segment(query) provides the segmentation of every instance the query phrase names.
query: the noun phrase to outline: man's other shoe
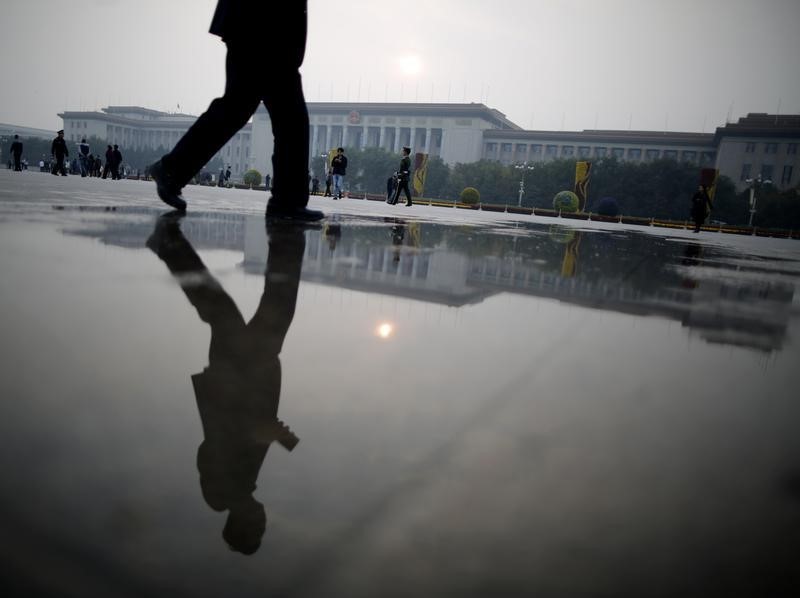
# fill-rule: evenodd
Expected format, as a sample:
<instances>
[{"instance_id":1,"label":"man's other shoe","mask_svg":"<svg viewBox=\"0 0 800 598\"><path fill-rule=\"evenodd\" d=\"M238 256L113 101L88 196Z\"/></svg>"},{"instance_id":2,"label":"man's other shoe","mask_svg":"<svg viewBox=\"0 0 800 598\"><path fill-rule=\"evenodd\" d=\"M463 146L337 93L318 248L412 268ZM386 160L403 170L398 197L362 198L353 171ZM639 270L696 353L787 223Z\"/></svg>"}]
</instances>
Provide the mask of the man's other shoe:
<instances>
[{"instance_id":1,"label":"man's other shoe","mask_svg":"<svg viewBox=\"0 0 800 598\"><path fill-rule=\"evenodd\" d=\"M181 187L174 182L160 160L150 166L149 172L157 186L157 191L158 195L162 201L176 209L182 211L186 210L186 202L181 196Z\"/></svg>"}]
</instances>

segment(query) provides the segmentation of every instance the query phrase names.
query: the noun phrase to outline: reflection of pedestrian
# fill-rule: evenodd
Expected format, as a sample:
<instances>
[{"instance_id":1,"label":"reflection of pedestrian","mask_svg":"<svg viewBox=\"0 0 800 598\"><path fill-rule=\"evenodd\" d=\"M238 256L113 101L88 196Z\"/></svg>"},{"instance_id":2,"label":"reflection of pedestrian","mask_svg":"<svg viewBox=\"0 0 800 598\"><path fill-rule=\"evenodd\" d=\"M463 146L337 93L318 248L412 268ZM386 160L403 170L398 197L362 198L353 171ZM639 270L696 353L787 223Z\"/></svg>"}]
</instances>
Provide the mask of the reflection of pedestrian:
<instances>
[{"instance_id":1,"label":"reflection of pedestrian","mask_svg":"<svg viewBox=\"0 0 800 598\"><path fill-rule=\"evenodd\" d=\"M338 147L336 156L332 159L331 164L333 179L333 199L342 199L344 180L348 163L348 159L344 154L344 148Z\"/></svg>"},{"instance_id":2,"label":"reflection of pedestrian","mask_svg":"<svg viewBox=\"0 0 800 598\"><path fill-rule=\"evenodd\" d=\"M394 246L393 261L399 263L401 250L404 240L406 228L406 223L402 220L396 220L394 225L391 228L392 245Z\"/></svg>"},{"instance_id":3,"label":"reflection of pedestrian","mask_svg":"<svg viewBox=\"0 0 800 598\"><path fill-rule=\"evenodd\" d=\"M281 365L279 357L285 337L294 315L305 243L303 230L293 225L270 222L268 226L269 243L263 293L255 314L247 324L232 299L210 273L179 228L180 212L173 212L159 218L154 231L147 244L168 267L201 319L211 327L209 362L204 371L191 377L203 428L204 439L198 450L197 460L203 497L213 510L229 511L222 536L231 548L245 554L252 554L259 548L266 525L265 507L253 497L260 470L269 447L275 440L290 452L300 440L277 416L281 386Z\"/></svg>"},{"instance_id":4,"label":"reflection of pedestrian","mask_svg":"<svg viewBox=\"0 0 800 598\"><path fill-rule=\"evenodd\" d=\"M23 150L23 143L19 139L19 135L15 133L14 140L10 147L10 153L13 158L13 170L19 172L22 170L21 163L21 157Z\"/></svg>"},{"instance_id":5,"label":"reflection of pedestrian","mask_svg":"<svg viewBox=\"0 0 800 598\"><path fill-rule=\"evenodd\" d=\"M307 0L293 0L273 10L273 4L266 2L244 2L237 0L219 0L209 31L221 37L227 46L225 95L215 99L170 152L152 166L151 170L160 199L179 210L186 210L186 203L181 195L182 189L188 182L252 116L261 101L270 115L274 140L273 167L273 192L268 203L267 216L304 221L314 221L323 218L322 212L307 209L308 196L306 175L309 146L309 120L299 70L304 58L307 33ZM254 77L252 73L264 71L264 56L270 61L270 78ZM263 23L268 21L280 35L263 35Z\"/></svg>"},{"instance_id":6,"label":"reflection of pedestrian","mask_svg":"<svg viewBox=\"0 0 800 598\"><path fill-rule=\"evenodd\" d=\"M700 185L691 199L691 216L695 223L695 233L699 233L702 225L710 212L712 207L712 203L707 191L705 185Z\"/></svg>"},{"instance_id":7,"label":"reflection of pedestrian","mask_svg":"<svg viewBox=\"0 0 800 598\"><path fill-rule=\"evenodd\" d=\"M59 130L56 137L51 144L51 154L55 159L55 164L53 168L52 174L56 175L67 176L64 161L69 154L64 137L64 130Z\"/></svg>"},{"instance_id":8,"label":"reflection of pedestrian","mask_svg":"<svg viewBox=\"0 0 800 598\"><path fill-rule=\"evenodd\" d=\"M409 157L410 153L410 147L403 147L401 163L396 175L397 177L397 183L391 203L396 204L399 199L401 191L405 193L407 199L406 206L411 206L412 204L411 194L408 185L410 177L411 162Z\"/></svg>"}]
</instances>

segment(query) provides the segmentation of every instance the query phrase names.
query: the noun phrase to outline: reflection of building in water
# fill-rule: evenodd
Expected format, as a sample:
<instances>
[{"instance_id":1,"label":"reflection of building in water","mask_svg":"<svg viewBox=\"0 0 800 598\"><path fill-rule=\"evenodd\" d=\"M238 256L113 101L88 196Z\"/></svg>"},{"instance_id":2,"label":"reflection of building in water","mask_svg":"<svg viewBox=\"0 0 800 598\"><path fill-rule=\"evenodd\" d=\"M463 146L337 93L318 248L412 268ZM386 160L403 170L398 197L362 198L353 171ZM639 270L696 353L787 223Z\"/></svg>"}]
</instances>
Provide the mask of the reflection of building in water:
<instances>
[{"instance_id":1,"label":"reflection of building in water","mask_svg":"<svg viewBox=\"0 0 800 598\"><path fill-rule=\"evenodd\" d=\"M328 242L320 231L307 232L306 253L303 266L302 279L366 292L386 294L453 306L477 303L493 293L469 285L464 274L468 269L468 257L462 254L439 248L401 248L398 259L397 247L392 245L391 230L387 225L385 244L375 243L374 239L352 235L339 241L335 251L330 251ZM248 219L246 226L244 266L248 272L262 273L266 258L266 235L262 219Z\"/></svg>"},{"instance_id":2,"label":"reflection of building in water","mask_svg":"<svg viewBox=\"0 0 800 598\"><path fill-rule=\"evenodd\" d=\"M582 272L588 268L576 267L574 276L564 276L562 256L552 262L512 253L502 256L479 252L472 256L447 246L448 236L439 245L416 247L411 234L406 234L402 245L393 244L392 225L380 226L343 226L334 251L322 231L308 231L302 280L365 292L382 294L451 306L465 306L503 292L550 298L586 307L644 316L653 315L676 320L709 342L739 345L767 351L780 349L784 343L791 312L793 289L792 285L763 279L733 278L721 279L716 270L707 268L701 276L691 267L674 260L672 276L652 275L645 286L615 272L594 269L591 276ZM243 268L250 273L263 274L267 256L267 237L263 217L231 214L209 214L198 217L194 214L181 222L185 235L197 249L226 249L244 252ZM108 228L78 233L100 238L110 244L141 248L152 227L152 219L133 221L116 218ZM658 258L665 263L673 258L666 253Z\"/></svg>"}]
</instances>

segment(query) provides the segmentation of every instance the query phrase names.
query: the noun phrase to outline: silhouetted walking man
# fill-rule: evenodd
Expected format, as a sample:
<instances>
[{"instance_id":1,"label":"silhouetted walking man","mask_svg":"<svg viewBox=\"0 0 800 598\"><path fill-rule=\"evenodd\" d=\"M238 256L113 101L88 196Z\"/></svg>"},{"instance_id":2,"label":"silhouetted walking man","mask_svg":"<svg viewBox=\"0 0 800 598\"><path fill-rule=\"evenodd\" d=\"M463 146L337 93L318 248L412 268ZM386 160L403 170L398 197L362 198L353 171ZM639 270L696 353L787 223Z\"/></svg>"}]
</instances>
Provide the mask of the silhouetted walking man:
<instances>
[{"instance_id":1,"label":"silhouetted walking man","mask_svg":"<svg viewBox=\"0 0 800 598\"><path fill-rule=\"evenodd\" d=\"M309 146L309 121L299 70L304 58L307 33L307 0L291 0L274 9L272 3L219 0L209 31L221 37L227 46L225 94L220 98L215 99L171 151L150 168L159 196L164 202L180 210L187 209L180 192L188 182L248 120L262 101L269 112L274 138L272 195L267 206L267 216L314 222L324 217L322 212L306 209L308 200L307 173ZM252 73L263 71L265 58L269 62L270 78L256 77ZM264 36L263 25L268 19L272 33Z\"/></svg>"},{"instance_id":2,"label":"silhouetted walking man","mask_svg":"<svg viewBox=\"0 0 800 598\"><path fill-rule=\"evenodd\" d=\"M160 217L147 244L169 268L202 321L211 325L209 365L192 379L205 437L198 450L197 461L204 500L216 511L230 511L222 535L231 548L245 554L252 554L258 549L266 526L264 506L253 497L259 472L270 444L275 440L290 452L300 440L277 417L281 386L281 368L279 354L294 314L305 245L303 229L290 223L267 221L269 242L264 289L258 308L249 323L245 322L234 302L208 270L179 229L180 212L172 212Z\"/></svg>"},{"instance_id":3,"label":"silhouetted walking man","mask_svg":"<svg viewBox=\"0 0 800 598\"><path fill-rule=\"evenodd\" d=\"M55 165L52 172L53 175L61 174L61 176L67 176L64 161L69 154L64 137L64 130L59 130L56 137L51 144L51 154L55 159Z\"/></svg>"},{"instance_id":4,"label":"silhouetted walking man","mask_svg":"<svg viewBox=\"0 0 800 598\"><path fill-rule=\"evenodd\" d=\"M18 172L22 171L21 162L21 157L23 149L23 145L21 141L19 141L19 134L14 134L14 140L10 147L10 152L13 158L13 169Z\"/></svg>"}]
</instances>

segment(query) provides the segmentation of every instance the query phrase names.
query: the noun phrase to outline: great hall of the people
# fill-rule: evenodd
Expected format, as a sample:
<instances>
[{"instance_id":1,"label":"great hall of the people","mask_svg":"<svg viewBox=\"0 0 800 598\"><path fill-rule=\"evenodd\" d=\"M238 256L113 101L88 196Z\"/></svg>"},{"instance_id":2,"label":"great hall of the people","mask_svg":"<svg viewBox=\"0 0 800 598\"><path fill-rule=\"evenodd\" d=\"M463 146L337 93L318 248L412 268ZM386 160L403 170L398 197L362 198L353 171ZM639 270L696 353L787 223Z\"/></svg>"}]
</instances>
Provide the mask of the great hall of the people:
<instances>
[{"instance_id":1,"label":"great hall of the people","mask_svg":"<svg viewBox=\"0 0 800 598\"><path fill-rule=\"evenodd\" d=\"M753 113L717 128L714 133L608 130L558 131L525 130L497 110L480 103L386 103L310 102L308 106L310 121L310 159L336 147L357 148L380 148L397 153L402 146L410 146L413 151L441 157L446 164L469 163L484 159L510 164L537 162L561 158L596 160L609 157L636 162L669 159L717 169L736 183L739 189L746 187L748 179L770 180L780 189L795 187L799 181L798 146L800 142L800 116ZM81 138L95 136L126 148L171 148L195 120L196 116L170 113L135 106L110 106L99 111L66 111L60 114L67 141L79 142ZM237 178L250 168L271 173L272 133L267 111L261 106L252 119L217 154Z\"/></svg>"}]
</instances>

